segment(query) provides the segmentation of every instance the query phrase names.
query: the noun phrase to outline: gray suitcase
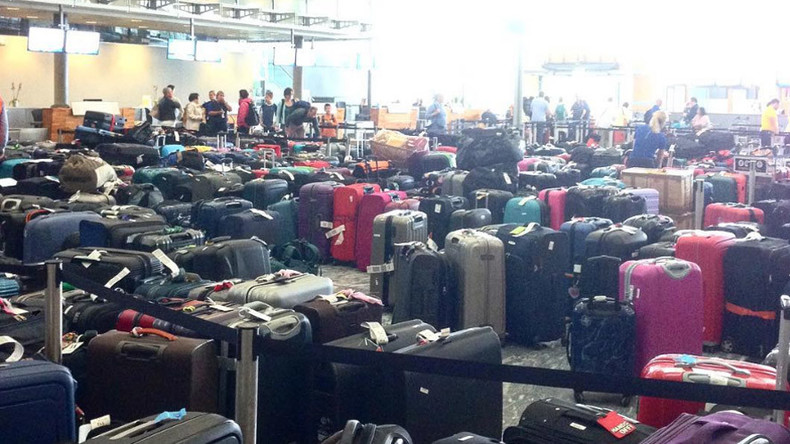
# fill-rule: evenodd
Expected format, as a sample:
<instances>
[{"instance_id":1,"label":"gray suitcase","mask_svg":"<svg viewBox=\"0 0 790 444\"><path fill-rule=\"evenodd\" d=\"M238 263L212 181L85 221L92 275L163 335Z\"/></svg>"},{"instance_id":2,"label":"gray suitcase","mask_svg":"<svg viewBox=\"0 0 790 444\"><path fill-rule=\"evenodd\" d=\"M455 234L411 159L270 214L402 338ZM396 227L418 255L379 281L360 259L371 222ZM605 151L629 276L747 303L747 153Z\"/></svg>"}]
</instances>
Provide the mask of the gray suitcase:
<instances>
[{"instance_id":1,"label":"gray suitcase","mask_svg":"<svg viewBox=\"0 0 790 444\"><path fill-rule=\"evenodd\" d=\"M450 223L450 231L457 231L465 228L472 229L480 228L492 224L492 213L486 208L477 208L479 209L463 210L456 210L451 214Z\"/></svg>"},{"instance_id":2,"label":"gray suitcase","mask_svg":"<svg viewBox=\"0 0 790 444\"><path fill-rule=\"evenodd\" d=\"M242 304L255 301L263 302L277 308L291 309L298 304L313 300L319 295L333 295L333 283L329 278L321 277L310 274L297 273L293 275L285 274L279 272L258 277L254 280L243 282L233 286L227 294L227 301Z\"/></svg>"},{"instance_id":3,"label":"gray suitcase","mask_svg":"<svg viewBox=\"0 0 790 444\"><path fill-rule=\"evenodd\" d=\"M376 216L373 223L373 238L371 250L371 265L366 269L370 275L370 294L379 298L386 304L389 291L389 278L394 269L393 258L396 252L395 245L410 242L427 242L428 236L427 216L424 212L409 210L395 210Z\"/></svg>"},{"instance_id":4,"label":"gray suitcase","mask_svg":"<svg viewBox=\"0 0 790 444\"><path fill-rule=\"evenodd\" d=\"M465 197L463 187L463 183L469 172L467 171L451 171L444 175L442 183L441 192L441 196L456 196Z\"/></svg>"},{"instance_id":5,"label":"gray suitcase","mask_svg":"<svg viewBox=\"0 0 790 444\"><path fill-rule=\"evenodd\" d=\"M457 280L457 297L459 302L458 313L458 324L454 330L490 325L498 335L502 336L505 332L505 262L504 245L498 238L482 232L465 229L449 233L445 242L445 252L453 267Z\"/></svg>"}]
</instances>

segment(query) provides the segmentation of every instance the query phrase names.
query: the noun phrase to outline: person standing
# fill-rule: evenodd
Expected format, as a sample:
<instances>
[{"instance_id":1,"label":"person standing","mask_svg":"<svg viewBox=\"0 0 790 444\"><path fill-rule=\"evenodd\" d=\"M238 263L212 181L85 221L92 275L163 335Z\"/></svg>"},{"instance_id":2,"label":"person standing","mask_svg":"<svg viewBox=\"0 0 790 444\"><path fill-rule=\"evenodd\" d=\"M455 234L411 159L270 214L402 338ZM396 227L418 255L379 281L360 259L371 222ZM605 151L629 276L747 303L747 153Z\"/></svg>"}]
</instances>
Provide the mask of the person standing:
<instances>
[{"instance_id":1,"label":"person standing","mask_svg":"<svg viewBox=\"0 0 790 444\"><path fill-rule=\"evenodd\" d=\"M264 102L261 108L261 118L263 127L265 131L275 131L278 125L276 123L274 119L278 109L277 105L273 103L273 91L267 90L264 97Z\"/></svg>"},{"instance_id":2,"label":"person standing","mask_svg":"<svg viewBox=\"0 0 790 444\"><path fill-rule=\"evenodd\" d=\"M230 112L232 108L225 100L225 96L223 91L217 91L215 100L208 102L204 106L206 109L208 133L213 134L228 132L228 112Z\"/></svg>"},{"instance_id":3,"label":"person standing","mask_svg":"<svg viewBox=\"0 0 790 444\"><path fill-rule=\"evenodd\" d=\"M434 97L434 102L430 105L426 111L426 118L429 123L427 129L428 136L441 135L446 134L447 130L446 113L443 104L444 99L442 94L436 94Z\"/></svg>"},{"instance_id":4,"label":"person standing","mask_svg":"<svg viewBox=\"0 0 790 444\"><path fill-rule=\"evenodd\" d=\"M615 106L613 102L613 98L609 97L607 101L606 105L599 115L595 125L603 131L600 132L601 140L601 146L608 148L613 145L613 140L611 126L615 123L616 113Z\"/></svg>"},{"instance_id":5,"label":"person standing","mask_svg":"<svg viewBox=\"0 0 790 444\"><path fill-rule=\"evenodd\" d=\"M766 107L763 111L761 118L760 137L761 143L761 147L766 148L770 148L772 144L772 137L778 133L778 116L777 111L781 102L775 98L768 102Z\"/></svg>"},{"instance_id":6,"label":"person standing","mask_svg":"<svg viewBox=\"0 0 790 444\"><path fill-rule=\"evenodd\" d=\"M531 121L535 123L536 139L537 143L541 144L541 145L546 143L546 139L545 135L547 118L550 114L549 103L545 100L543 91L540 91L537 97L532 100L530 105L531 117Z\"/></svg>"},{"instance_id":7,"label":"person standing","mask_svg":"<svg viewBox=\"0 0 790 444\"><path fill-rule=\"evenodd\" d=\"M555 118L557 122L562 122L566 120L567 118L567 112L564 102L563 104L563 99L561 97L558 99L558 103L556 107L554 112Z\"/></svg>"},{"instance_id":8,"label":"person standing","mask_svg":"<svg viewBox=\"0 0 790 444\"><path fill-rule=\"evenodd\" d=\"M324 113L321 118L321 138L337 138L337 131L338 123L335 115L331 113L331 104L328 103L324 105Z\"/></svg>"},{"instance_id":9,"label":"person standing","mask_svg":"<svg viewBox=\"0 0 790 444\"><path fill-rule=\"evenodd\" d=\"M205 111L199 102L199 97L198 93L191 93L189 96L189 102L186 106L184 112L184 126L187 130L196 132L200 130L201 125L205 119Z\"/></svg>"},{"instance_id":10,"label":"person standing","mask_svg":"<svg viewBox=\"0 0 790 444\"><path fill-rule=\"evenodd\" d=\"M644 122L649 124L651 122L653 114L661 110L661 107L663 103L661 99L657 99L655 103L644 115Z\"/></svg>"},{"instance_id":11,"label":"person standing","mask_svg":"<svg viewBox=\"0 0 790 444\"><path fill-rule=\"evenodd\" d=\"M214 90L210 90L208 93L208 97L209 99L208 101L203 103L202 106L205 110L207 108L210 103L216 101L216 94ZM207 109L206 112L208 112Z\"/></svg>"},{"instance_id":12,"label":"person standing","mask_svg":"<svg viewBox=\"0 0 790 444\"><path fill-rule=\"evenodd\" d=\"M284 127L290 114L293 110L294 101L293 96L293 89L289 87L284 90L283 98L277 108L277 121L280 126Z\"/></svg>"},{"instance_id":13,"label":"person standing","mask_svg":"<svg viewBox=\"0 0 790 444\"><path fill-rule=\"evenodd\" d=\"M260 124L257 113L255 109L255 106L247 90L243 89L239 91L239 105L236 123L237 131L242 134L249 134L250 128Z\"/></svg>"},{"instance_id":14,"label":"person standing","mask_svg":"<svg viewBox=\"0 0 790 444\"><path fill-rule=\"evenodd\" d=\"M9 135L9 127L7 111L2 97L0 97L0 148L0 152L4 152L5 147L8 143Z\"/></svg>"},{"instance_id":15,"label":"person standing","mask_svg":"<svg viewBox=\"0 0 790 444\"><path fill-rule=\"evenodd\" d=\"M660 167L666 152L667 144L666 136L662 132L667 120L667 116L665 112L661 111L656 111L652 115L650 124L641 124L637 125L635 132L633 149L628 159L627 163L628 167L636 167L653 168Z\"/></svg>"},{"instance_id":16,"label":"person standing","mask_svg":"<svg viewBox=\"0 0 790 444\"><path fill-rule=\"evenodd\" d=\"M683 119L686 124L690 124L693 120L698 114L699 107L697 99L695 97L691 97L689 101L686 105L684 118Z\"/></svg>"},{"instance_id":17,"label":"person standing","mask_svg":"<svg viewBox=\"0 0 790 444\"><path fill-rule=\"evenodd\" d=\"M575 101L571 108L571 119L574 121L569 130L569 138L576 141L577 135L577 130L581 127L582 136L582 140L584 140L586 123L589 119L590 109L586 102L581 97L577 96Z\"/></svg>"},{"instance_id":18,"label":"person standing","mask_svg":"<svg viewBox=\"0 0 790 444\"><path fill-rule=\"evenodd\" d=\"M153 117L155 117L162 122L169 122L173 121L174 126L177 119L176 112L182 110L180 102L174 100L173 91L169 87L163 88L163 96L157 104L157 108L158 114Z\"/></svg>"}]
</instances>

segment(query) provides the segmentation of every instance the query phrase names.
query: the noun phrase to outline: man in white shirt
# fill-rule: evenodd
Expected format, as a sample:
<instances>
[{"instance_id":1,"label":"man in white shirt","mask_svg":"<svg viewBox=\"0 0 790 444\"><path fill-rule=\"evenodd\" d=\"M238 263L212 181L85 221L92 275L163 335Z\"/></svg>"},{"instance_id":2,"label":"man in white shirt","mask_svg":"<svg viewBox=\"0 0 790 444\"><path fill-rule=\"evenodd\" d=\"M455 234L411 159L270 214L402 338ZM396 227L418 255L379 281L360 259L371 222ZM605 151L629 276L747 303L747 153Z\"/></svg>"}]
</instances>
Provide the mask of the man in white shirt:
<instances>
[{"instance_id":1,"label":"man in white shirt","mask_svg":"<svg viewBox=\"0 0 790 444\"><path fill-rule=\"evenodd\" d=\"M596 127L602 129L601 134L601 146L607 148L612 147L612 133L609 129L613 125L616 115L614 103L612 98L608 98L605 108L601 112L596 122Z\"/></svg>"},{"instance_id":2,"label":"man in white shirt","mask_svg":"<svg viewBox=\"0 0 790 444\"><path fill-rule=\"evenodd\" d=\"M547 117L550 115L550 106L544 97L544 92L540 91L538 97L533 99L530 106L531 114L531 121L536 123L535 127L537 144L546 144L546 133L545 135Z\"/></svg>"}]
</instances>

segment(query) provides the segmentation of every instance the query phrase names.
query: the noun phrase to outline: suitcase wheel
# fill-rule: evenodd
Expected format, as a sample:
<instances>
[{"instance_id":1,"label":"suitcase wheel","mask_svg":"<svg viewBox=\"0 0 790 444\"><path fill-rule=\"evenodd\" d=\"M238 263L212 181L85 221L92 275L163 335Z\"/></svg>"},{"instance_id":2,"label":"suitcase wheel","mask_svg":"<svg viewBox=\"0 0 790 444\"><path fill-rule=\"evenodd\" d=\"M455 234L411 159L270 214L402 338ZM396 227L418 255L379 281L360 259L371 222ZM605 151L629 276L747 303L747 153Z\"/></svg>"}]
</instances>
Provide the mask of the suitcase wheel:
<instances>
[{"instance_id":1,"label":"suitcase wheel","mask_svg":"<svg viewBox=\"0 0 790 444\"><path fill-rule=\"evenodd\" d=\"M632 396L628 395L623 395L620 401L620 405L624 407L628 407L631 404Z\"/></svg>"}]
</instances>

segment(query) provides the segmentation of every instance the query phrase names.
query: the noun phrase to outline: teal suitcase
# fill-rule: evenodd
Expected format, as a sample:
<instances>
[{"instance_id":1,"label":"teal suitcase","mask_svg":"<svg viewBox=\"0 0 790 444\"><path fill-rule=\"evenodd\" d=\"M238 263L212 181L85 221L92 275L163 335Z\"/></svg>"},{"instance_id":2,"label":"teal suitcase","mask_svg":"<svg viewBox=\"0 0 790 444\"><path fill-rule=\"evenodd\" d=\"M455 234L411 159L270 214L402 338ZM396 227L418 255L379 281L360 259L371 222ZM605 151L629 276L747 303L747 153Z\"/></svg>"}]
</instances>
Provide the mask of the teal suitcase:
<instances>
[{"instance_id":1,"label":"teal suitcase","mask_svg":"<svg viewBox=\"0 0 790 444\"><path fill-rule=\"evenodd\" d=\"M512 223L520 224L535 223L545 226L550 226L548 206L543 201L533 196L527 197L516 197L509 200L505 207L503 223L507 224Z\"/></svg>"}]
</instances>

